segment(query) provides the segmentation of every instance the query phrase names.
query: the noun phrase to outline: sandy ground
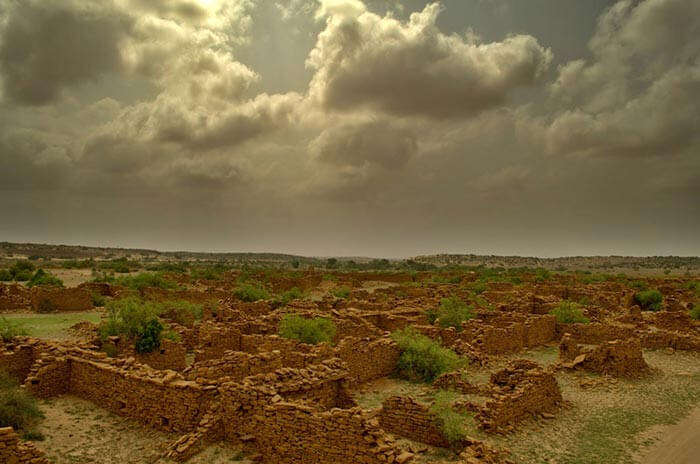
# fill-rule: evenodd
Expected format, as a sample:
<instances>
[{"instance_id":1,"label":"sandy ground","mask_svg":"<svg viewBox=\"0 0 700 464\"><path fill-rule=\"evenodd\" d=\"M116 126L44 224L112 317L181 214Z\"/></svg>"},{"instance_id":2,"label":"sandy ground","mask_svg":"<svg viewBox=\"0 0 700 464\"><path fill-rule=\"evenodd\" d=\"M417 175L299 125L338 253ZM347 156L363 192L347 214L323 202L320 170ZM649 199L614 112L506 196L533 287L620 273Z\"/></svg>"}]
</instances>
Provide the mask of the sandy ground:
<instances>
[{"instance_id":1,"label":"sandy ground","mask_svg":"<svg viewBox=\"0 0 700 464\"><path fill-rule=\"evenodd\" d=\"M75 287L82 283L90 281L93 279L92 270L88 269L48 269L51 273L63 281L65 287Z\"/></svg>"},{"instance_id":2,"label":"sandy ground","mask_svg":"<svg viewBox=\"0 0 700 464\"><path fill-rule=\"evenodd\" d=\"M640 453L636 459L639 464L695 464L700 463L700 408L696 408L689 416L677 424L670 426L656 428L653 433L658 440L654 445Z\"/></svg>"},{"instance_id":3,"label":"sandy ground","mask_svg":"<svg viewBox=\"0 0 700 464\"><path fill-rule=\"evenodd\" d=\"M66 395L61 397L43 401L40 407L47 417L40 423L39 430L45 435L45 440L34 442L36 446L46 452L47 456L56 464L167 464L159 457L169 444L180 435L161 432L142 425L133 420L115 415L85 400ZM200 464L249 463L238 450L222 444L217 444L210 447L188 461L187 464Z\"/></svg>"}]
</instances>

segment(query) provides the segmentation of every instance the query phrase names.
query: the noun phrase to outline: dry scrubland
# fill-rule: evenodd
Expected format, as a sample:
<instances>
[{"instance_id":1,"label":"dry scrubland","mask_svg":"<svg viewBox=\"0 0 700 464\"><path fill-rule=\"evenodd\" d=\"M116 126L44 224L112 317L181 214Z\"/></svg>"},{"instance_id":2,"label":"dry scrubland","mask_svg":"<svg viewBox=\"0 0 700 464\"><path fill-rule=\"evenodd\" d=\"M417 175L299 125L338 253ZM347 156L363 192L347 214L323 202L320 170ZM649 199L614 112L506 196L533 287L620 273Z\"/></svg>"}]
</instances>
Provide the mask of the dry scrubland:
<instances>
[{"instance_id":1,"label":"dry scrubland","mask_svg":"<svg viewBox=\"0 0 700 464\"><path fill-rule=\"evenodd\" d=\"M122 259L98 261L7 261L3 264L7 283L0 284L0 372L0 462L23 463L246 463L536 463L579 464L599 462L664 463L664 446L681 432L671 426L689 415L691 429L700 397L700 285L694 277L657 270L655 277L528 268L436 267L414 261L397 270L340 270L338 261L323 261L324 268L307 268L302 262L273 268L175 262L148 264Z\"/></svg>"}]
</instances>

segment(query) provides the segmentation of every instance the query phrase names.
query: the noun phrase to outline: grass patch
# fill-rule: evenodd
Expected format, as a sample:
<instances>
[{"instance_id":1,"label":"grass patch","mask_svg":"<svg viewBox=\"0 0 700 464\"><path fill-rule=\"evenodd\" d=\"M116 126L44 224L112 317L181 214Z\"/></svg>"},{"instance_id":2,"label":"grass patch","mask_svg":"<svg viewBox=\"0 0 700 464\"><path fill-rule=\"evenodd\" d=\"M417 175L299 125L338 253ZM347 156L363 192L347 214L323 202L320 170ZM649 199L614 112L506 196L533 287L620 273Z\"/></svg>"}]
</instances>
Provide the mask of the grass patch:
<instances>
[{"instance_id":1,"label":"grass patch","mask_svg":"<svg viewBox=\"0 0 700 464\"><path fill-rule=\"evenodd\" d=\"M276 301L282 305L286 305L293 300L300 299L304 298L305 294L301 289L297 287L293 287L277 296Z\"/></svg>"},{"instance_id":2,"label":"grass patch","mask_svg":"<svg viewBox=\"0 0 700 464\"><path fill-rule=\"evenodd\" d=\"M28 334L25 328L20 324L16 322L11 321L4 317L0 317L0 337L4 342L8 342L17 336L27 335Z\"/></svg>"},{"instance_id":3,"label":"grass patch","mask_svg":"<svg viewBox=\"0 0 700 464\"><path fill-rule=\"evenodd\" d=\"M37 437L41 435L33 430L39 420L44 417L38 406L37 401L25 391L19 388L17 382L4 372L0 371L0 427L10 427L31 437Z\"/></svg>"},{"instance_id":4,"label":"grass patch","mask_svg":"<svg viewBox=\"0 0 700 464\"><path fill-rule=\"evenodd\" d=\"M304 343L315 344L326 342L330 343L335 335L336 331L335 325L329 318L317 317L310 319L305 318L298 315L287 314L280 320L279 327L279 335L285 338L298 340Z\"/></svg>"},{"instance_id":5,"label":"grass patch","mask_svg":"<svg viewBox=\"0 0 700 464\"><path fill-rule=\"evenodd\" d=\"M408 380L430 382L443 373L457 369L466 365L465 361L454 352L426 336L423 335L410 328L393 332L392 337L397 343L401 351L397 366L397 373L400 377Z\"/></svg>"},{"instance_id":6,"label":"grass patch","mask_svg":"<svg viewBox=\"0 0 700 464\"><path fill-rule=\"evenodd\" d=\"M555 307L549 313L555 316L558 323L587 323L591 321L584 316L581 306L578 303L570 301L562 301Z\"/></svg>"},{"instance_id":7,"label":"grass patch","mask_svg":"<svg viewBox=\"0 0 700 464\"><path fill-rule=\"evenodd\" d=\"M67 329L78 322L87 321L92 322L96 324L100 322L100 313L96 312L77 312L73 313L45 314L7 314L2 318L20 325L27 335L34 337L46 339L55 339L66 338L67 334Z\"/></svg>"}]
</instances>

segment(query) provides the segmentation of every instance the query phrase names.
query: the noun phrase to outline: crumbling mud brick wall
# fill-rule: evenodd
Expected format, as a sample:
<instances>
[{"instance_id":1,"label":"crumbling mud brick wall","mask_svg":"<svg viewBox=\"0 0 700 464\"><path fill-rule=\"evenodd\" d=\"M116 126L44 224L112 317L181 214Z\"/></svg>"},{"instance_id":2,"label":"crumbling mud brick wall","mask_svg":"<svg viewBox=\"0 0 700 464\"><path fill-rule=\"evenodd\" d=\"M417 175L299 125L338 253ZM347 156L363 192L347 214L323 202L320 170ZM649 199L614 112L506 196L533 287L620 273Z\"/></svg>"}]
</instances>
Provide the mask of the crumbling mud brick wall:
<instances>
[{"instance_id":1,"label":"crumbling mud brick wall","mask_svg":"<svg viewBox=\"0 0 700 464\"><path fill-rule=\"evenodd\" d=\"M350 374L350 381L354 384L358 384L388 376L394 372L400 355L400 351L394 340L383 338L372 341L360 338L348 337L340 342L336 348L335 353L346 365Z\"/></svg>"},{"instance_id":2,"label":"crumbling mud brick wall","mask_svg":"<svg viewBox=\"0 0 700 464\"><path fill-rule=\"evenodd\" d=\"M467 374L465 371L455 371L451 372L448 372L441 375L434 380L432 384L436 389L450 390L465 394L478 394L482 392L481 388L477 385L471 383L465 378Z\"/></svg>"},{"instance_id":3,"label":"crumbling mud brick wall","mask_svg":"<svg viewBox=\"0 0 700 464\"><path fill-rule=\"evenodd\" d=\"M384 401L378 417L380 427L387 432L416 441L438 447L449 447L450 444L440 431L437 419L430 411L428 407L415 401L411 397L391 396Z\"/></svg>"},{"instance_id":4,"label":"crumbling mud brick wall","mask_svg":"<svg viewBox=\"0 0 700 464\"><path fill-rule=\"evenodd\" d=\"M256 443L265 463L296 464L312 463L317 464L376 464L407 462L409 458L390 441L380 429L372 426L359 408L342 410L337 408L330 411L319 412L299 404L282 402L265 407L256 437Z\"/></svg>"},{"instance_id":5,"label":"crumbling mud brick wall","mask_svg":"<svg viewBox=\"0 0 700 464\"><path fill-rule=\"evenodd\" d=\"M555 412L562 402L561 390L553 374L543 370L532 361L516 360L506 368L493 374L490 381L493 399L488 401L479 410L475 416L481 428L488 431L501 431L510 429L516 424L534 415Z\"/></svg>"},{"instance_id":6,"label":"crumbling mud brick wall","mask_svg":"<svg viewBox=\"0 0 700 464\"><path fill-rule=\"evenodd\" d=\"M34 396L38 398L49 398L67 393L69 388L70 383L71 367L68 360L65 356L58 356L48 353L42 353L33 366L24 383L25 388Z\"/></svg>"},{"instance_id":7,"label":"crumbling mud brick wall","mask_svg":"<svg viewBox=\"0 0 700 464\"><path fill-rule=\"evenodd\" d=\"M650 372L650 368L644 359L640 340L636 338L606 342L592 348L586 348L575 343L568 334L563 337L559 349L559 356L564 368L578 368L597 373L622 377L637 377L642 376Z\"/></svg>"},{"instance_id":8,"label":"crumbling mud brick wall","mask_svg":"<svg viewBox=\"0 0 700 464\"><path fill-rule=\"evenodd\" d=\"M622 325L591 322L592 323L581 323L565 324L557 323L557 332L561 337L566 333L570 334L578 343L589 344L597 344L618 339L628 339L636 335L636 329L633 327Z\"/></svg>"},{"instance_id":9,"label":"crumbling mud brick wall","mask_svg":"<svg viewBox=\"0 0 700 464\"><path fill-rule=\"evenodd\" d=\"M216 395L215 387L202 386L192 382L180 380L178 375L171 371L158 371L144 367L137 372L112 364L89 361L69 356L71 370L69 392L75 395L93 402L108 410L123 416L131 417L156 428L169 431L184 432L193 430Z\"/></svg>"},{"instance_id":10,"label":"crumbling mud brick wall","mask_svg":"<svg viewBox=\"0 0 700 464\"><path fill-rule=\"evenodd\" d=\"M41 451L36 448L33 444L26 442L22 442L11 427L0 428L0 463L7 464L50 464L50 462Z\"/></svg>"},{"instance_id":11,"label":"crumbling mud brick wall","mask_svg":"<svg viewBox=\"0 0 700 464\"><path fill-rule=\"evenodd\" d=\"M126 337L118 337L109 337L108 343L113 344L117 351L117 355L124 358L133 357L141 364L145 364L155 369L163 370L168 369L178 371L184 370L187 366L187 347L182 343L167 339L161 339L160 347L149 353L137 353L135 349L133 340Z\"/></svg>"},{"instance_id":12,"label":"crumbling mud brick wall","mask_svg":"<svg viewBox=\"0 0 700 464\"><path fill-rule=\"evenodd\" d=\"M35 352L33 346L29 344L20 344L18 345L7 345L4 347L0 347L0 371L4 371L18 382L22 384L28 375L35 360Z\"/></svg>"},{"instance_id":13,"label":"crumbling mud brick wall","mask_svg":"<svg viewBox=\"0 0 700 464\"><path fill-rule=\"evenodd\" d=\"M700 351L700 336L690 334L666 331L667 330L658 330L639 334L641 341L643 347L648 349L671 348L676 350L693 351Z\"/></svg>"},{"instance_id":14,"label":"crumbling mud brick wall","mask_svg":"<svg viewBox=\"0 0 700 464\"><path fill-rule=\"evenodd\" d=\"M671 331L678 331L688 333L693 333L698 334L697 329L693 326L693 321L690 317L689 313L685 311L659 311L653 315L653 324L659 328Z\"/></svg>"},{"instance_id":15,"label":"crumbling mud brick wall","mask_svg":"<svg viewBox=\"0 0 700 464\"><path fill-rule=\"evenodd\" d=\"M264 352L256 354L252 354L238 351L227 351L221 358L202 361L197 362L185 370L184 374L187 379L191 380L195 380L200 383L204 383L226 379L225 381L240 381L246 377L258 374L271 372L284 367L282 354L280 351Z\"/></svg>"},{"instance_id":16,"label":"crumbling mud brick wall","mask_svg":"<svg viewBox=\"0 0 700 464\"><path fill-rule=\"evenodd\" d=\"M22 309L27 309L31 307L31 296L29 291L26 287L16 284L7 285L3 284L0 284L0 311L12 311Z\"/></svg>"},{"instance_id":17,"label":"crumbling mud brick wall","mask_svg":"<svg viewBox=\"0 0 700 464\"><path fill-rule=\"evenodd\" d=\"M93 294L109 297L114 297L116 294L115 287L107 283L103 282L85 282L78 285L77 287L86 291L92 295Z\"/></svg>"},{"instance_id":18,"label":"crumbling mud brick wall","mask_svg":"<svg viewBox=\"0 0 700 464\"><path fill-rule=\"evenodd\" d=\"M241 332L235 328L221 324L206 322L199 326L199 339L198 348L195 353L195 361L199 361L216 358L220 358L228 350L241 351Z\"/></svg>"},{"instance_id":19,"label":"crumbling mud brick wall","mask_svg":"<svg viewBox=\"0 0 700 464\"><path fill-rule=\"evenodd\" d=\"M92 298L88 291L81 288L62 288L40 287L34 287L31 291L31 301L32 309L36 311L86 311L93 308Z\"/></svg>"}]
</instances>

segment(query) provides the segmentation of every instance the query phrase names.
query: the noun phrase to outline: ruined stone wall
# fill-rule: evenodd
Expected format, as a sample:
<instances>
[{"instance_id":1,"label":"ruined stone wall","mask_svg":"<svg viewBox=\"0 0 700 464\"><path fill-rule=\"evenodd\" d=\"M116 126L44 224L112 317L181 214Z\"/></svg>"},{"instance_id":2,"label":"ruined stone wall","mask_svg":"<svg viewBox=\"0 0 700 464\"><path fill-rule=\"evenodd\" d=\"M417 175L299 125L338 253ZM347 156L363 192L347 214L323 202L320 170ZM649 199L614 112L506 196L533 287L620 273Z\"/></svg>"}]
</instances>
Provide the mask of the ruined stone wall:
<instances>
[{"instance_id":1,"label":"ruined stone wall","mask_svg":"<svg viewBox=\"0 0 700 464\"><path fill-rule=\"evenodd\" d=\"M160 347L149 353L137 353L135 349L133 341L124 337L110 337L110 341L116 345L118 356L123 357L134 357L139 363L147 365L155 369L169 369L177 371L183 371L187 366L186 358L187 354L187 348L184 344L167 339L162 339Z\"/></svg>"},{"instance_id":2,"label":"ruined stone wall","mask_svg":"<svg viewBox=\"0 0 700 464\"><path fill-rule=\"evenodd\" d=\"M650 372L650 368L644 359L640 340L635 338L606 342L596 347L586 348L575 343L568 334L563 337L559 351L559 355L564 367L573 368L581 368L585 370L602 374L623 377L638 377Z\"/></svg>"},{"instance_id":3,"label":"ruined stone wall","mask_svg":"<svg viewBox=\"0 0 700 464\"><path fill-rule=\"evenodd\" d=\"M562 401L561 391L553 374L542 370L530 361L516 360L509 367L493 374L491 378L493 400L488 400L475 416L481 427L488 431L498 431L507 430L519 422L537 414L546 413L551 413L557 410Z\"/></svg>"},{"instance_id":4,"label":"ruined stone wall","mask_svg":"<svg viewBox=\"0 0 700 464\"><path fill-rule=\"evenodd\" d=\"M224 324L220 324L205 322L200 325L198 335L199 335L198 348L195 353L195 361L199 361L216 358L220 358L228 350L241 351L241 334L239 330Z\"/></svg>"},{"instance_id":5,"label":"ruined stone wall","mask_svg":"<svg viewBox=\"0 0 700 464\"><path fill-rule=\"evenodd\" d=\"M591 344L597 344L618 339L627 339L635 336L636 330L634 327L620 325L606 324L593 322L589 323L583 323L565 324L557 323L557 332L560 336L568 332L578 343Z\"/></svg>"},{"instance_id":6,"label":"ruined stone wall","mask_svg":"<svg viewBox=\"0 0 700 464\"><path fill-rule=\"evenodd\" d=\"M35 360L35 353L33 347L27 344L22 344L15 346L8 346L4 348L0 348L0 370L7 373L18 382L23 383L28 375Z\"/></svg>"},{"instance_id":7,"label":"ruined stone wall","mask_svg":"<svg viewBox=\"0 0 700 464\"><path fill-rule=\"evenodd\" d=\"M384 338L371 341L367 339L349 337L342 340L335 349L336 354L346 365L350 374L350 382L355 383L362 383L388 376L394 372L401 351L393 340Z\"/></svg>"},{"instance_id":8,"label":"ruined stone wall","mask_svg":"<svg viewBox=\"0 0 700 464\"><path fill-rule=\"evenodd\" d=\"M437 419L430 412L428 407L417 402L410 397L392 396L384 401L378 416L380 427L390 433L416 441L439 447L449 447L450 445L439 429Z\"/></svg>"},{"instance_id":9,"label":"ruined stone wall","mask_svg":"<svg viewBox=\"0 0 700 464\"><path fill-rule=\"evenodd\" d=\"M26 379L24 385L27 390L34 396L38 398L49 398L67 393L69 389L71 372L71 365L65 356L56 356L49 354L42 354L42 356L36 361Z\"/></svg>"},{"instance_id":10,"label":"ruined stone wall","mask_svg":"<svg viewBox=\"0 0 700 464\"><path fill-rule=\"evenodd\" d=\"M29 290L24 286L17 284L5 285L7 284L0 284L0 311L12 311L22 309L27 309L31 307L31 298Z\"/></svg>"},{"instance_id":11,"label":"ruined stone wall","mask_svg":"<svg viewBox=\"0 0 700 464\"><path fill-rule=\"evenodd\" d=\"M162 430L184 432L194 429L203 413L216 395L216 388L200 386L195 383L177 379L174 373L163 375L158 371L144 369L139 374L114 365L89 361L71 357L71 371L68 391L72 394L91 401L117 414L134 418L146 424Z\"/></svg>"},{"instance_id":12,"label":"ruined stone wall","mask_svg":"<svg viewBox=\"0 0 700 464\"><path fill-rule=\"evenodd\" d=\"M271 372L284 367L282 355L280 351L265 352L253 354L237 351L228 351L220 358L196 362L183 373L190 380L195 380L200 383L205 383L211 381L217 381L224 378L228 381L240 381L246 377L257 374Z\"/></svg>"},{"instance_id":13,"label":"ruined stone wall","mask_svg":"<svg viewBox=\"0 0 700 464\"><path fill-rule=\"evenodd\" d=\"M84 311L91 310L93 306L91 295L85 289L79 288L60 288L59 287L35 287L31 289L31 305L33 310L38 311Z\"/></svg>"},{"instance_id":14,"label":"ruined stone wall","mask_svg":"<svg viewBox=\"0 0 700 464\"><path fill-rule=\"evenodd\" d=\"M50 464L50 462L41 451L36 448L33 444L26 442L21 442L12 427L0 428L0 462L4 464Z\"/></svg>"}]
</instances>

